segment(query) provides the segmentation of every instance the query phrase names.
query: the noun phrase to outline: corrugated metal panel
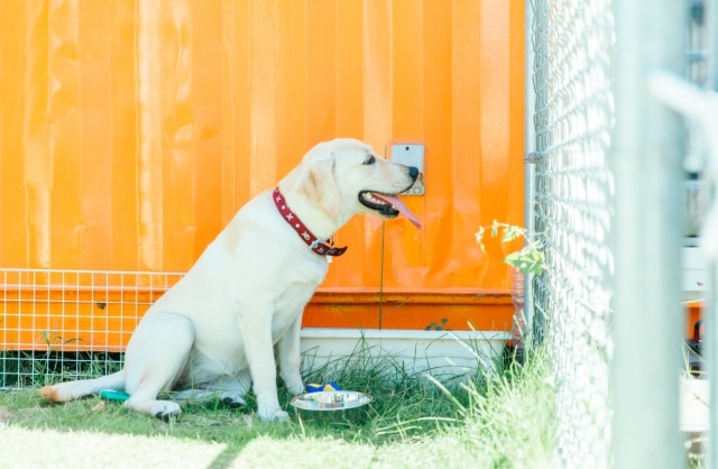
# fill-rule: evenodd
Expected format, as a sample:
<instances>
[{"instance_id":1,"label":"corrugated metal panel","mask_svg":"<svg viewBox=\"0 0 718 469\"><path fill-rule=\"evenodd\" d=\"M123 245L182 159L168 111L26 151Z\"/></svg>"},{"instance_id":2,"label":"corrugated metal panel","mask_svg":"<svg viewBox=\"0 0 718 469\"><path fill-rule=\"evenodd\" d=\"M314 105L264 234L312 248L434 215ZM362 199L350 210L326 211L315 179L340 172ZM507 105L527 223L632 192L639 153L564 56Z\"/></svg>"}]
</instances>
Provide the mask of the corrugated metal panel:
<instances>
[{"instance_id":1,"label":"corrugated metal panel","mask_svg":"<svg viewBox=\"0 0 718 469\"><path fill-rule=\"evenodd\" d=\"M274 185L316 142L344 135L364 139L382 153L394 142L423 142L426 146L426 196L408 199L408 204L423 220L425 228L418 233L406 220L383 223L360 215L338 234L338 243L350 245L348 253L332 265L324 288L377 291L384 268L384 288L431 296L437 292L507 291L509 275L501 260L506 249L497 242L487 243L488 255L481 254L472 237L478 226L496 219L521 223L523 200L523 1L435 0L307 0L303 1L167 0L80 1L5 0L0 25L0 266L30 268L186 271L247 198Z\"/></svg>"}]
</instances>

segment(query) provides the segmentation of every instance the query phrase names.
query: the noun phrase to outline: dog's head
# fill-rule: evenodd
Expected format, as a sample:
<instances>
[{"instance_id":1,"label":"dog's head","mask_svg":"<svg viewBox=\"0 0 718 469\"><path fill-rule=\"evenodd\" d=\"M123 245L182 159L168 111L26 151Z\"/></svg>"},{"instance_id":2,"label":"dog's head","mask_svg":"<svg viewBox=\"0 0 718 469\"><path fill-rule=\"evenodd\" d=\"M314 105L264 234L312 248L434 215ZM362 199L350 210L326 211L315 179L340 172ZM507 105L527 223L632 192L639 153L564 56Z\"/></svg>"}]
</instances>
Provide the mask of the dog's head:
<instances>
[{"instance_id":1,"label":"dog's head","mask_svg":"<svg viewBox=\"0 0 718 469\"><path fill-rule=\"evenodd\" d=\"M419 174L417 168L390 162L378 156L370 146L358 140L345 138L318 144L306 154L301 164L280 183L280 190L292 191L298 195L307 203L341 225L356 213L367 213L387 218L396 218L401 212L416 225L420 226L417 219L396 196L412 186Z\"/></svg>"}]
</instances>

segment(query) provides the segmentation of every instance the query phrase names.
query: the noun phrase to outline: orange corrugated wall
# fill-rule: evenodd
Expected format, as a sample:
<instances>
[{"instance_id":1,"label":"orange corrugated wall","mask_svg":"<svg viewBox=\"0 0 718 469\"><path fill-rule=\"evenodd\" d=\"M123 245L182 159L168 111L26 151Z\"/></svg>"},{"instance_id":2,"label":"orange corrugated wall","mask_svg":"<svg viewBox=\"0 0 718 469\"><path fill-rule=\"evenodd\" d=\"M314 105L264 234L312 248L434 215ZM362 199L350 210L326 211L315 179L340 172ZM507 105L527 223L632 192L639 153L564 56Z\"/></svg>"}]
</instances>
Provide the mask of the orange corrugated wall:
<instances>
[{"instance_id":1,"label":"orange corrugated wall","mask_svg":"<svg viewBox=\"0 0 718 469\"><path fill-rule=\"evenodd\" d=\"M465 328L464 320L484 311L496 312L478 321L489 327L503 329L510 308L508 271L501 260L508 248L492 241L483 255L472 237L477 228L496 219L521 224L523 215L524 0L201 0L3 0L0 27L0 267L121 270L185 271L246 200L273 185L317 142L340 136L363 138L381 154L394 142L420 142L426 145L426 196L407 198L409 206L422 218L425 228L418 232L405 220L382 222L358 215L337 235L338 244L350 246L347 254L333 263L327 279L305 318L305 325L376 325L377 301L416 306L384 317L384 327L420 327L430 319L450 316L453 307L461 309L454 328Z\"/></svg>"}]
</instances>

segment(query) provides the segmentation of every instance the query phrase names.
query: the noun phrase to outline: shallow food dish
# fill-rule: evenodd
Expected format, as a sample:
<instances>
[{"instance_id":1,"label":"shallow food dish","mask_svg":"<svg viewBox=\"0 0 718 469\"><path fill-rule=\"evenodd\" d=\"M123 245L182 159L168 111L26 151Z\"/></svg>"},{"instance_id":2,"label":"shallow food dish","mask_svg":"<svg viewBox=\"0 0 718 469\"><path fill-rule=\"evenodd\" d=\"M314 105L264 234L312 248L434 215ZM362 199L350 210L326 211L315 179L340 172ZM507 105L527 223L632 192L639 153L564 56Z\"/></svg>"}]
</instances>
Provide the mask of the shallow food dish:
<instances>
[{"instance_id":1,"label":"shallow food dish","mask_svg":"<svg viewBox=\"0 0 718 469\"><path fill-rule=\"evenodd\" d=\"M363 420L366 416L366 405L372 402L373 398L366 394L354 391L340 390L342 391L328 391L308 393L294 397L290 402L300 419L309 419L325 421L356 421Z\"/></svg>"},{"instance_id":2,"label":"shallow food dish","mask_svg":"<svg viewBox=\"0 0 718 469\"><path fill-rule=\"evenodd\" d=\"M340 391L328 391L308 393L294 397L291 401L291 405L297 409L302 410L335 411L338 410L344 410L359 407L370 403L373 399L369 395L359 392L342 390Z\"/></svg>"}]
</instances>

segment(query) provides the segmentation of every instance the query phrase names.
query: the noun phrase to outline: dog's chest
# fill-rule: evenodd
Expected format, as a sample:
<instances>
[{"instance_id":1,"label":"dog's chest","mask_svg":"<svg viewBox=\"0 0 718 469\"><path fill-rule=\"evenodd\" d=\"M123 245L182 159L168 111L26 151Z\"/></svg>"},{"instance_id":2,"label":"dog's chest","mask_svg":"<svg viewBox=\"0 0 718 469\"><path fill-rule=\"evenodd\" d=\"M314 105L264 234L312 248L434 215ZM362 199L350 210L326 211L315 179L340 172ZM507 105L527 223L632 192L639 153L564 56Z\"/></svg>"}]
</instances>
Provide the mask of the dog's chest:
<instances>
[{"instance_id":1,"label":"dog's chest","mask_svg":"<svg viewBox=\"0 0 718 469\"><path fill-rule=\"evenodd\" d=\"M296 282L287 286L282 293L277 298L274 305L274 313L272 322L273 336L277 338L276 334L283 335L283 333L294 321L298 317L302 314L304 308L313 295L319 283Z\"/></svg>"}]
</instances>

